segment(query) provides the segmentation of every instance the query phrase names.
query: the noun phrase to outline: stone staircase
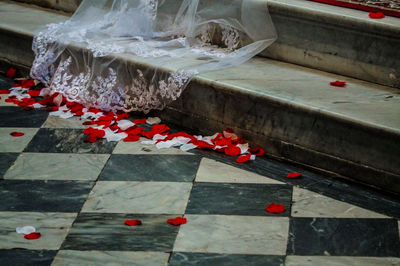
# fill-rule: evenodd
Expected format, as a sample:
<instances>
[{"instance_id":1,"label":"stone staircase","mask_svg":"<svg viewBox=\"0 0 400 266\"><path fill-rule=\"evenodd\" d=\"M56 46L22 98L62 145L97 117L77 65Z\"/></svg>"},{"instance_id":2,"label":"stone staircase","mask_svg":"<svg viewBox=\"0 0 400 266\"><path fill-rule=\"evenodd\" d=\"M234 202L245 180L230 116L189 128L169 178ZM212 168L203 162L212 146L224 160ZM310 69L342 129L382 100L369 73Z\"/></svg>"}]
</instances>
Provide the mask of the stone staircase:
<instances>
[{"instance_id":1,"label":"stone staircase","mask_svg":"<svg viewBox=\"0 0 400 266\"><path fill-rule=\"evenodd\" d=\"M270 0L268 5L279 35L279 40L263 53L240 66L197 76L179 99L164 110L155 114L172 123L207 134L229 127L253 143L264 146L270 156L289 161L322 171L328 175L346 178L394 192L400 192L400 93L399 89L400 53L396 47L400 47L400 19L390 18L380 21L371 21L364 12L297 0ZM7 1L0 1L0 65L4 69L12 64L28 70L33 58L31 47L32 38L37 30L45 24L65 20L69 13L37 7L31 3L46 3L51 7L71 12L78 1L30 1L30 5ZM116 60L126 60L130 63L155 68L149 60L130 55ZM330 87L329 82L342 79L348 83L345 88ZM174 65L162 67L167 71ZM70 2L68 9L65 2Z\"/></svg>"}]
</instances>

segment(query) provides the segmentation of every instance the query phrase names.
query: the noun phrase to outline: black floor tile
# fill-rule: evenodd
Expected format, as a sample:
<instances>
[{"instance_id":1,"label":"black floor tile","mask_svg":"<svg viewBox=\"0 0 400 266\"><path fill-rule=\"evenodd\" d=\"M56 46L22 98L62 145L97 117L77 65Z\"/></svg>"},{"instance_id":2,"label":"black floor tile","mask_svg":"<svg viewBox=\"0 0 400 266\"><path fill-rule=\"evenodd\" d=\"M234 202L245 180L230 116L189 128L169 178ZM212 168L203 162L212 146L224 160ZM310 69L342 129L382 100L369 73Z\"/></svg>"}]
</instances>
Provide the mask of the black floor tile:
<instances>
[{"instance_id":1,"label":"black floor tile","mask_svg":"<svg viewBox=\"0 0 400 266\"><path fill-rule=\"evenodd\" d=\"M232 184L210 183L195 183L193 187L186 211L187 214L212 214L235 215L268 216L288 216L290 213L290 205L292 190L291 186L286 185L264 184ZM283 204L286 210L280 214L270 214L264 209L273 202Z\"/></svg>"},{"instance_id":2,"label":"black floor tile","mask_svg":"<svg viewBox=\"0 0 400 266\"><path fill-rule=\"evenodd\" d=\"M160 215L112 214L81 213L77 218L66 239L63 244L61 249L72 250L97 250L120 251L156 251L171 252L179 228L166 223L167 219L175 216ZM144 223L140 226L126 226L123 222L127 219L138 219Z\"/></svg>"},{"instance_id":3,"label":"black floor tile","mask_svg":"<svg viewBox=\"0 0 400 266\"><path fill-rule=\"evenodd\" d=\"M400 244L397 220L391 219L340 219L318 218L292 218L290 222L290 228L287 254L293 255L322 255L343 256L399 257L400 255Z\"/></svg>"},{"instance_id":4,"label":"black floor tile","mask_svg":"<svg viewBox=\"0 0 400 266\"><path fill-rule=\"evenodd\" d=\"M193 150L194 153L212 159L249 171L278 180L282 182L301 187L326 196L386 215L400 219L400 201L398 196L387 192L377 190L367 186L363 186L355 183L342 180L335 177L329 177L325 174L317 173L286 162L279 161L266 157L259 157L250 163L242 164L236 162L235 158L227 156L223 154L205 150ZM287 179L286 176L290 172L299 172L303 174L302 178L298 179Z\"/></svg>"},{"instance_id":5,"label":"black floor tile","mask_svg":"<svg viewBox=\"0 0 400 266\"><path fill-rule=\"evenodd\" d=\"M51 265L52 262L57 252L58 251L52 250L0 250L0 261L1 265L6 266L10 266L19 265L23 266L28 265L36 265L40 266Z\"/></svg>"},{"instance_id":6,"label":"black floor tile","mask_svg":"<svg viewBox=\"0 0 400 266\"><path fill-rule=\"evenodd\" d=\"M189 265L197 265L201 266L216 265L250 265L255 266L259 265L266 266L283 265L284 261L284 256L260 255L253 255L231 254L200 253L192 253L180 252L178 253L173 253L169 262L168 266Z\"/></svg>"},{"instance_id":7,"label":"black floor tile","mask_svg":"<svg viewBox=\"0 0 400 266\"><path fill-rule=\"evenodd\" d=\"M0 211L27 211L50 212L79 212L91 189L94 183L90 182L64 181L42 181L20 180L0 180Z\"/></svg>"},{"instance_id":8,"label":"black floor tile","mask_svg":"<svg viewBox=\"0 0 400 266\"><path fill-rule=\"evenodd\" d=\"M110 154L113 150L117 143L118 142L108 142L104 139L95 143L87 143L83 141L87 138L82 129L61 129L41 128L25 149L24 152L36 152L59 153L87 153Z\"/></svg>"},{"instance_id":9,"label":"black floor tile","mask_svg":"<svg viewBox=\"0 0 400 266\"><path fill-rule=\"evenodd\" d=\"M100 176L100 180L121 181L169 181L192 182L196 175L201 158L199 156L191 155L133 155L113 154Z\"/></svg>"},{"instance_id":10,"label":"black floor tile","mask_svg":"<svg viewBox=\"0 0 400 266\"><path fill-rule=\"evenodd\" d=\"M9 168L15 161L19 155L19 153L0 153L0 180Z\"/></svg>"},{"instance_id":11,"label":"black floor tile","mask_svg":"<svg viewBox=\"0 0 400 266\"><path fill-rule=\"evenodd\" d=\"M48 116L48 112L46 110L36 109L28 111L23 110L21 107L7 106L0 106L0 127L10 127L33 128L37 128L41 127L46 120Z\"/></svg>"}]
</instances>

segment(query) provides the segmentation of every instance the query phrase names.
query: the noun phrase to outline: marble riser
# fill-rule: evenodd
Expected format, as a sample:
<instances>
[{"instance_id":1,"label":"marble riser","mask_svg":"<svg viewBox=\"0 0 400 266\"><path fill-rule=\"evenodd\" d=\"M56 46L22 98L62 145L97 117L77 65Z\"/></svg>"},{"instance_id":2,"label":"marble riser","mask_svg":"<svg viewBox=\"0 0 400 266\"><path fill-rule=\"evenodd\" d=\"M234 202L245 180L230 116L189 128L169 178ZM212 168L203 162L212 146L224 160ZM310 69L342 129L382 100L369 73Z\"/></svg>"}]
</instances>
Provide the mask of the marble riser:
<instances>
[{"instance_id":1,"label":"marble riser","mask_svg":"<svg viewBox=\"0 0 400 266\"><path fill-rule=\"evenodd\" d=\"M400 50L395 48L400 47L400 19L388 17L381 21L369 19L366 12L299 0L268 0L270 12L278 33L278 38L277 42L259 55L274 59L351 77L379 84L400 88ZM58 1L52 0L15 0L19 2L29 3L66 12L71 13L78 7L81 0Z\"/></svg>"},{"instance_id":2,"label":"marble riser","mask_svg":"<svg viewBox=\"0 0 400 266\"><path fill-rule=\"evenodd\" d=\"M259 145L265 148L268 155L320 170L328 175L338 176L399 193L400 174L396 166L400 165L400 134L394 134L367 127L359 124L329 116L320 112L298 108L279 103L271 99L256 99L248 95L244 95L238 92L229 92L193 83L185 92L180 99L161 112L154 113L164 120L206 135L215 133L226 127L234 128L234 132L248 140L253 145ZM199 90L208 97L199 97Z\"/></svg>"},{"instance_id":3,"label":"marble riser","mask_svg":"<svg viewBox=\"0 0 400 266\"><path fill-rule=\"evenodd\" d=\"M341 92L329 87L329 81L345 78L271 60L256 58L239 67L199 76L193 80L180 99L159 114L164 120L199 132L212 134L226 127L234 128L236 132L254 144L260 145L267 149L269 155L337 174L361 182L400 193L400 172L397 166L400 165L400 121L396 114L400 113L397 90L351 79L347 79L350 86ZM30 48L35 28L42 25L26 25L8 20L0 22L0 57L3 67L10 62L29 69L34 56ZM145 66L146 62L140 62L133 57L125 57L131 64ZM57 17L38 22L45 24L61 19ZM344 107L338 107L330 101L336 101ZM35 12L26 11L32 16L39 17ZM375 106L382 106L382 111L378 112ZM12 16L17 20L26 18ZM372 105L366 107L365 102ZM343 98L350 102L343 102ZM41 13L42 20L45 16Z\"/></svg>"}]
</instances>

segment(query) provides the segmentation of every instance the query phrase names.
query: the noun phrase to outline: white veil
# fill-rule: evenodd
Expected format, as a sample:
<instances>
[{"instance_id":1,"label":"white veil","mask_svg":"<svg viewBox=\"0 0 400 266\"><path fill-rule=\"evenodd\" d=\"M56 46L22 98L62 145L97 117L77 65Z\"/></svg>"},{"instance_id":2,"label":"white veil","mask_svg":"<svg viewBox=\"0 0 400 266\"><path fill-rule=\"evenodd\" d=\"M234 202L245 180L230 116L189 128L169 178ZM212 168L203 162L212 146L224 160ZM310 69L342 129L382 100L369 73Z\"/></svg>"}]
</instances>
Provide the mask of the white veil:
<instances>
[{"instance_id":1,"label":"white veil","mask_svg":"<svg viewBox=\"0 0 400 266\"><path fill-rule=\"evenodd\" d=\"M162 109L170 102L178 98L192 77L197 74L240 64L263 50L276 39L275 29L268 13L266 0L83 0L81 4L73 16L65 22L48 25L35 36L33 43L35 57L30 76L41 81L53 91L62 93L68 100L109 111L140 111L147 112L153 109Z\"/></svg>"}]
</instances>

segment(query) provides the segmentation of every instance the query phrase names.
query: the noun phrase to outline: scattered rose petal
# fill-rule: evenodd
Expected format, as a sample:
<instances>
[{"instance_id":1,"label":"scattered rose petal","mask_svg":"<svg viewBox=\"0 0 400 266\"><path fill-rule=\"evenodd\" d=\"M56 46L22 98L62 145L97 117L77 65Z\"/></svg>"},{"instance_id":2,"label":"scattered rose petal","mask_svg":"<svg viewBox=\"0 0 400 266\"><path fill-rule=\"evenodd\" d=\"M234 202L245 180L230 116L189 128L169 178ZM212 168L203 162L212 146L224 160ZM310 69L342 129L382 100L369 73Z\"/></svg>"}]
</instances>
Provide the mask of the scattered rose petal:
<instances>
[{"instance_id":1,"label":"scattered rose petal","mask_svg":"<svg viewBox=\"0 0 400 266\"><path fill-rule=\"evenodd\" d=\"M93 137L88 137L90 138L87 138L83 141L89 143L93 143L97 142L97 138Z\"/></svg>"},{"instance_id":2,"label":"scattered rose petal","mask_svg":"<svg viewBox=\"0 0 400 266\"><path fill-rule=\"evenodd\" d=\"M177 218L168 219L167 222L168 223L173 225L176 226L180 225L185 224L187 223L187 219L182 217L175 217Z\"/></svg>"},{"instance_id":3,"label":"scattered rose petal","mask_svg":"<svg viewBox=\"0 0 400 266\"><path fill-rule=\"evenodd\" d=\"M127 142L134 142L139 141L140 137L141 136L132 135L128 135L128 137L127 137L122 141Z\"/></svg>"},{"instance_id":4,"label":"scattered rose petal","mask_svg":"<svg viewBox=\"0 0 400 266\"><path fill-rule=\"evenodd\" d=\"M9 134L14 137L19 137L24 136L24 133L22 132L13 132Z\"/></svg>"},{"instance_id":5,"label":"scattered rose petal","mask_svg":"<svg viewBox=\"0 0 400 266\"><path fill-rule=\"evenodd\" d=\"M36 231L35 227L31 226L26 226L22 227L18 227L16 228L16 232L19 234L28 234L32 233Z\"/></svg>"},{"instance_id":6,"label":"scattered rose petal","mask_svg":"<svg viewBox=\"0 0 400 266\"><path fill-rule=\"evenodd\" d=\"M251 159L251 155L250 153L246 155L243 155L237 158L236 161L237 162L239 163L243 163L249 161Z\"/></svg>"},{"instance_id":7,"label":"scattered rose petal","mask_svg":"<svg viewBox=\"0 0 400 266\"><path fill-rule=\"evenodd\" d=\"M42 236L41 235L39 232L35 232L28 234L24 235L24 238L29 240L33 240L38 239Z\"/></svg>"},{"instance_id":8,"label":"scattered rose petal","mask_svg":"<svg viewBox=\"0 0 400 266\"><path fill-rule=\"evenodd\" d=\"M185 151L185 152L191 150L195 148L197 148L197 146L192 143L188 143L183 145L180 147L180 150Z\"/></svg>"},{"instance_id":9,"label":"scattered rose petal","mask_svg":"<svg viewBox=\"0 0 400 266\"><path fill-rule=\"evenodd\" d=\"M96 123L93 121L86 121L81 124L83 125L93 125Z\"/></svg>"},{"instance_id":10,"label":"scattered rose petal","mask_svg":"<svg viewBox=\"0 0 400 266\"><path fill-rule=\"evenodd\" d=\"M369 17L373 19L380 19L385 18L385 15L381 12L375 12L377 13L373 12L369 12Z\"/></svg>"},{"instance_id":11,"label":"scattered rose petal","mask_svg":"<svg viewBox=\"0 0 400 266\"><path fill-rule=\"evenodd\" d=\"M142 124L146 123L147 119L145 118L141 119L137 119L133 121L133 123L138 124Z\"/></svg>"},{"instance_id":12,"label":"scattered rose petal","mask_svg":"<svg viewBox=\"0 0 400 266\"><path fill-rule=\"evenodd\" d=\"M278 214L284 212L285 210L285 209L284 205L277 203L272 203L266 207L266 211L270 213Z\"/></svg>"},{"instance_id":13,"label":"scattered rose petal","mask_svg":"<svg viewBox=\"0 0 400 266\"><path fill-rule=\"evenodd\" d=\"M147 119L146 123L151 125L158 124L162 121L161 120L159 117L151 117L147 118Z\"/></svg>"},{"instance_id":14,"label":"scattered rose petal","mask_svg":"<svg viewBox=\"0 0 400 266\"><path fill-rule=\"evenodd\" d=\"M10 94L11 91L10 90L6 90L2 89L4 90L0 90L0 94Z\"/></svg>"},{"instance_id":15,"label":"scattered rose petal","mask_svg":"<svg viewBox=\"0 0 400 266\"><path fill-rule=\"evenodd\" d=\"M30 88L35 86L36 84L34 80L30 79L22 79L21 82L21 87L24 88Z\"/></svg>"},{"instance_id":16,"label":"scattered rose petal","mask_svg":"<svg viewBox=\"0 0 400 266\"><path fill-rule=\"evenodd\" d=\"M28 90L27 94L28 93L31 97L36 97L40 96L40 90Z\"/></svg>"},{"instance_id":17,"label":"scattered rose petal","mask_svg":"<svg viewBox=\"0 0 400 266\"><path fill-rule=\"evenodd\" d=\"M253 155L258 156L264 156L266 154L265 150L259 147L255 147L257 148L252 148L247 151L251 152Z\"/></svg>"},{"instance_id":18,"label":"scattered rose petal","mask_svg":"<svg viewBox=\"0 0 400 266\"><path fill-rule=\"evenodd\" d=\"M225 150L225 154L228 155L233 156L237 156L241 154L241 149L238 147L232 145L232 146L227 147Z\"/></svg>"},{"instance_id":19,"label":"scattered rose petal","mask_svg":"<svg viewBox=\"0 0 400 266\"><path fill-rule=\"evenodd\" d=\"M9 68L9 69L6 74L7 77L11 79L15 76L16 70L16 68L13 67Z\"/></svg>"},{"instance_id":20,"label":"scattered rose petal","mask_svg":"<svg viewBox=\"0 0 400 266\"><path fill-rule=\"evenodd\" d=\"M118 126L121 130L127 130L127 129L132 127L135 126L135 123L131 122L133 121L127 120L121 120L117 122Z\"/></svg>"},{"instance_id":21,"label":"scattered rose petal","mask_svg":"<svg viewBox=\"0 0 400 266\"><path fill-rule=\"evenodd\" d=\"M335 82L330 82L331 87L332 86L339 87L344 87L346 86L346 82L342 81L333 81Z\"/></svg>"},{"instance_id":22,"label":"scattered rose petal","mask_svg":"<svg viewBox=\"0 0 400 266\"><path fill-rule=\"evenodd\" d=\"M134 219L136 220L125 220L125 225L132 226L142 225L142 222L140 220Z\"/></svg>"},{"instance_id":23,"label":"scattered rose petal","mask_svg":"<svg viewBox=\"0 0 400 266\"><path fill-rule=\"evenodd\" d=\"M103 131L105 132L104 139L105 137L108 142L117 142L124 139L129 135L125 133L115 133L109 128L107 128Z\"/></svg>"},{"instance_id":24,"label":"scattered rose petal","mask_svg":"<svg viewBox=\"0 0 400 266\"><path fill-rule=\"evenodd\" d=\"M47 107L47 111L52 112L58 111L59 109L59 107L57 106L53 106L51 107Z\"/></svg>"},{"instance_id":25,"label":"scattered rose petal","mask_svg":"<svg viewBox=\"0 0 400 266\"><path fill-rule=\"evenodd\" d=\"M297 172L293 172L288 174L287 175L286 177L290 179L294 179L299 178L303 175L302 174Z\"/></svg>"}]
</instances>

